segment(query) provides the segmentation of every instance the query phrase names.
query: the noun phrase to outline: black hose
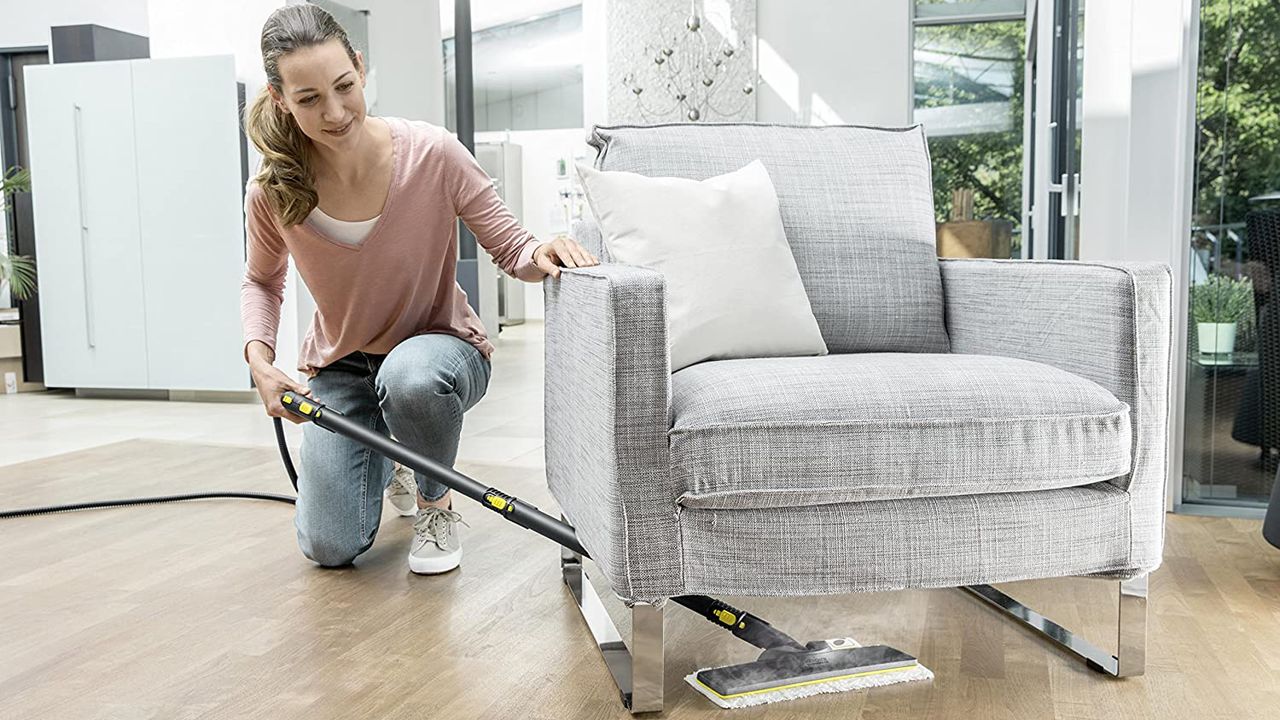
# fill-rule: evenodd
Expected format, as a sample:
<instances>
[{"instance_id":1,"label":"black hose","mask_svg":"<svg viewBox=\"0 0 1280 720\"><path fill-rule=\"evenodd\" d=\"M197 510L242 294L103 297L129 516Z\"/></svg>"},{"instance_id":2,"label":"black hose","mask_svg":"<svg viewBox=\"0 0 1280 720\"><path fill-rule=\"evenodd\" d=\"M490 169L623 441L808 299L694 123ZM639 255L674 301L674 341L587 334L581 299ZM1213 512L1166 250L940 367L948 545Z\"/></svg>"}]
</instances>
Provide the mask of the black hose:
<instances>
[{"instance_id":1,"label":"black hose","mask_svg":"<svg viewBox=\"0 0 1280 720\"><path fill-rule=\"evenodd\" d=\"M282 459L288 475L296 493L297 489L297 473L291 459L283 428L281 417L274 417L274 427L277 440Z\"/></svg>"},{"instance_id":2,"label":"black hose","mask_svg":"<svg viewBox=\"0 0 1280 720\"><path fill-rule=\"evenodd\" d=\"M240 492L209 492L188 494L101 501L40 507L0 512L0 519L4 519L74 511L88 509L150 504L212 498L234 498L272 500L294 504L296 498L288 496L262 493Z\"/></svg>"},{"instance_id":3,"label":"black hose","mask_svg":"<svg viewBox=\"0 0 1280 720\"><path fill-rule=\"evenodd\" d=\"M216 498L255 499L275 501L296 504L296 497L265 493L225 491L112 500L47 506L6 511L0 511L0 519L16 518L109 507L117 507ZM284 433L281 419L277 416L274 421L276 435L281 455L287 472L296 493L297 487L297 474L291 459Z\"/></svg>"}]
</instances>

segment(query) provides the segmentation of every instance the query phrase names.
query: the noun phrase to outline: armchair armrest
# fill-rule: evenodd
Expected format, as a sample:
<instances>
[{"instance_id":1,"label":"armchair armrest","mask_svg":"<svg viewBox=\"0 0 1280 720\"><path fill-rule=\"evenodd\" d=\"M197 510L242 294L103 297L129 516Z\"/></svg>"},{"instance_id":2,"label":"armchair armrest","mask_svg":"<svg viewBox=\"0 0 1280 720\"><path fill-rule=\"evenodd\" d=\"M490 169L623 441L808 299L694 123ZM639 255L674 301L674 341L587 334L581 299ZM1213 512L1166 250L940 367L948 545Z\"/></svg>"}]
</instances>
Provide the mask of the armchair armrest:
<instances>
[{"instance_id":1,"label":"armchair armrest","mask_svg":"<svg viewBox=\"0 0 1280 720\"><path fill-rule=\"evenodd\" d=\"M597 223L589 219L574 220L571 232L571 236L582 246L599 259L601 263L610 263L611 259L608 249L603 240L602 233Z\"/></svg>"},{"instance_id":2,"label":"armchair armrest","mask_svg":"<svg viewBox=\"0 0 1280 720\"><path fill-rule=\"evenodd\" d=\"M946 318L952 352L1016 357L1048 364L1097 382L1130 407L1133 444L1131 473L1110 481L1131 495L1131 567L1152 568L1158 566L1162 547L1172 365L1172 276L1167 264L1144 262L1119 263L962 259L940 259Z\"/></svg>"},{"instance_id":3,"label":"armchair armrest","mask_svg":"<svg viewBox=\"0 0 1280 720\"><path fill-rule=\"evenodd\" d=\"M545 406L546 470L548 485L583 543L620 596L641 600L670 596L682 586L675 499L678 494L670 478L668 445L670 372L666 332L664 278L658 271L625 265L603 265L563 270L559 278L545 281Z\"/></svg>"}]
</instances>

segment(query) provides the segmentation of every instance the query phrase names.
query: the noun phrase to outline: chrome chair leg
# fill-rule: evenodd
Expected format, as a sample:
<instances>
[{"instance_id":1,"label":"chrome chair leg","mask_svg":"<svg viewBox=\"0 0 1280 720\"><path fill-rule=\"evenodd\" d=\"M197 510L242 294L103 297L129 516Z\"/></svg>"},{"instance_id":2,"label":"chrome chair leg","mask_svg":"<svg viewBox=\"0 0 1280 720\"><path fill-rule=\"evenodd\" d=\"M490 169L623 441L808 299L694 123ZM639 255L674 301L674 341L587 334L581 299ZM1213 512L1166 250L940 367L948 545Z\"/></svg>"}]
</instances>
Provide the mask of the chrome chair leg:
<instances>
[{"instance_id":1,"label":"chrome chair leg","mask_svg":"<svg viewBox=\"0 0 1280 720\"><path fill-rule=\"evenodd\" d=\"M584 566L583 556L562 547L561 554L562 574L619 690L623 703L633 714L662 711L664 690L663 608L640 601L630 608L632 627L630 647L625 643L593 587L591 575Z\"/></svg>"},{"instance_id":2,"label":"chrome chair leg","mask_svg":"<svg viewBox=\"0 0 1280 720\"><path fill-rule=\"evenodd\" d=\"M1114 655L1097 647L1081 636L1070 631L990 585L965 585L964 589L989 603L1027 627L1084 660L1092 669L1117 677L1141 676L1145 670L1148 584L1148 575L1119 582L1118 606L1117 651Z\"/></svg>"}]
</instances>

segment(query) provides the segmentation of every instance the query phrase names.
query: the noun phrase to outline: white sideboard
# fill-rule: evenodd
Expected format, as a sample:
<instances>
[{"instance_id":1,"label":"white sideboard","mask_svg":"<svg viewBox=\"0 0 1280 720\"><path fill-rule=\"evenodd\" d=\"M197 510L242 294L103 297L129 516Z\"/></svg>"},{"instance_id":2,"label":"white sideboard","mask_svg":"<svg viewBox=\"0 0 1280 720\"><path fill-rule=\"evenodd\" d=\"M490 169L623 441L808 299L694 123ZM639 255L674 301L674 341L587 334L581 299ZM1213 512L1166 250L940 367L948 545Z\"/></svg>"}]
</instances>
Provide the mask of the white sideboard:
<instances>
[{"instance_id":1,"label":"white sideboard","mask_svg":"<svg viewBox=\"0 0 1280 720\"><path fill-rule=\"evenodd\" d=\"M252 388L242 354L239 297L244 261L242 146L234 58L223 56L58 64L26 68L32 184L46 386L50 387L203 391L243 391Z\"/></svg>"}]
</instances>

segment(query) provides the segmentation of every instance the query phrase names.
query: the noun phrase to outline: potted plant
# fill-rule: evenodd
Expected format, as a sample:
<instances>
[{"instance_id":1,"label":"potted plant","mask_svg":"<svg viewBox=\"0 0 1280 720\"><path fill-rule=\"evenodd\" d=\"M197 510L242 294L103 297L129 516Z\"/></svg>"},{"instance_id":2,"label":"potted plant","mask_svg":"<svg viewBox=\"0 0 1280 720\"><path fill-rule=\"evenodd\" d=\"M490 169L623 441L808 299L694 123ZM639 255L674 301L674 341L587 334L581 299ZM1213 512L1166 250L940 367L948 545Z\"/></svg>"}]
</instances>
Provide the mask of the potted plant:
<instances>
[{"instance_id":1,"label":"potted plant","mask_svg":"<svg viewBox=\"0 0 1280 720\"><path fill-rule=\"evenodd\" d=\"M1198 330L1199 349L1202 354L1226 354L1234 351L1237 323L1251 321L1253 310L1253 290L1251 281L1247 278L1235 279L1220 275L1210 275L1206 281L1191 287L1190 299L1191 313Z\"/></svg>"},{"instance_id":2,"label":"potted plant","mask_svg":"<svg viewBox=\"0 0 1280 720\"><path fill-rule=\"evenodd\" d=\"M11 291L12 296L19 300L27 300L34 294L36 287L35 262L29 257L3 253L0 257L0 293L7 286ZM30 190L30 176L28 170L12 167L0 177L0 212L3 212L8 197L13 193Z\"/></svg>"}]
</instances>

